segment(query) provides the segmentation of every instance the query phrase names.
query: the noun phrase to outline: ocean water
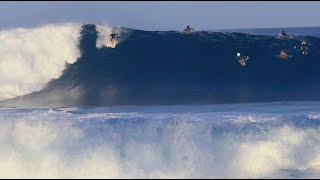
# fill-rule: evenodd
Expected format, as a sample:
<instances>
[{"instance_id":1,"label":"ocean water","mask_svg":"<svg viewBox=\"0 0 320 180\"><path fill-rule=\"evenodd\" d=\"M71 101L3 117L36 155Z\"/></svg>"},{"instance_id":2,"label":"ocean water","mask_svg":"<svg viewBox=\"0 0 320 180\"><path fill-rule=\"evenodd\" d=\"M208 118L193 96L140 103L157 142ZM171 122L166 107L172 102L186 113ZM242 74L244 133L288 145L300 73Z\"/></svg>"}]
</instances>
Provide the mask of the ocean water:
<instances>
[{"instance_id":1,"label":"ocean water","mask_svg":"<svg viewBox=\"0 0 320 180\"><path fill-rule=\"evenodd\" d=\"M146 31L123 28L111 28L103 25L69 23L65 24L49 24L32 28L0 29L0 178L320 178L320 85L319 81L320 49L319 28L296 28L286 29L288 33L294 35L293 40L282 40L275 37L281 29L240 30L225 32L197 31L189 35L176 31ZM115 47L111 49L108 35L112 32L118 32L120 38ZM237 51L250 58L244 67L235 58ZM302 41L308 41L308 55L302 54L300 47ZM280 50L284 50L290 55L290 59L282 59L278 57Z\"/></svg>"},{"instance_id":2,"label":"ocean water","mask_svg":"<svg viewBox=\"0 0 320 180\"><path fill-rule=\"evenodd\" d=\"M127 106L105 107L61 108L46 109L48 108L24 109L8 108L0 110L0 178L7 178L316 178L320 176L320 103L314 102L292 102L288 103L262 103L211 105L165 106Z\"/></svg>"},{"instance_id":3,"label":"ocean water","mask_svg":"<svg viewBox=\"0 0 320 180\"><path fill-rule=\"evenodd\" d=\"M293 40L283 40L276 38L277 32L272 35L264 35L233 32L221 32L197 31L189 35L176 31L146 31L123 28L112 28L91 24L78 25L73 23L65 25L48 25L29 30L7 30L0 33L6 43L1 47L0 62L4 66L0 69L1 81L0 107L63 107L133 105L183 105L227 103L238 103L288 101L320 101L320 84L318 80L320 75L320 38L306 35L308 28L304 31L305 35L295 35ZM32 42L24 41L24 46L13 46L12 42L19 41L24 35L36 38L37 32L42 32L41 38L38 45ZM110 48L108 35L113 31L119 32L119 41L115 48ZM236 58L237 51L250 58L243 67ZM303 55L300 46L303 40L308 41L308 55ZM284 49L291 58L281 60L279 56L280 51ZM47 43L46 34L54 39L52 46ZM51 31L55 33L54 37L50 36Z\"/></svg>"}]
</instances>

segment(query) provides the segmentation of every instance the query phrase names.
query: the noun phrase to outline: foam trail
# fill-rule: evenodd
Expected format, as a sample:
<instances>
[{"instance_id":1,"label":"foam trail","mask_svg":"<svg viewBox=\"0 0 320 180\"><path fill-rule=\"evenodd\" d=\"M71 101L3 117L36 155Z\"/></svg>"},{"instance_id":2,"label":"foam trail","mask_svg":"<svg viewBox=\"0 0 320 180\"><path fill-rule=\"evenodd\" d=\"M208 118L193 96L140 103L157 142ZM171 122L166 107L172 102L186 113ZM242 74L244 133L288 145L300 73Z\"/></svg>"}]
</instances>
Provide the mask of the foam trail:
<instances>
[{"instance_id":1,"label":"foam trail","mask_svg":"<svg viewBox=\"0 0 320 180\"><path fill-rule=\"evenodd\" d=\"M49 24L34 28L19 28L0 31L0 100L3 100L27 94L32 92L41 90L46 83L61 76L63 70L66 62L72 64L80 57L80 52L78 48L81 25L73 23L67 23L63 24Z\"/></svg>"}]
</instances>

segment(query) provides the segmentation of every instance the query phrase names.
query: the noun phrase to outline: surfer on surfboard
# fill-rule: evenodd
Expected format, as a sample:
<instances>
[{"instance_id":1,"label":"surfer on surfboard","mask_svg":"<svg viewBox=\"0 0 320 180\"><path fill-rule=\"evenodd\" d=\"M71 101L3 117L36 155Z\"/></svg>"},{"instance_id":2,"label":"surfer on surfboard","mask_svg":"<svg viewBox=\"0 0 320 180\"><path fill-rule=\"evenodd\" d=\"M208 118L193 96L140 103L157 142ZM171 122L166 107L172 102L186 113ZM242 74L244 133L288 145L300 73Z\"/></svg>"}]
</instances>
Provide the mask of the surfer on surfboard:
<instances>
[{"instance_id":1,"label":"surfer on surfboard","mask_svg":"<svg viewBox=\"0 0 320 180\"><path fill-rule=\"evenodd\" d=\"M303 55L307 55L308 51L307 53L308 50L307 43L306 41L302 41L301 46L301 50Z\"/></svg>"},{"instance_id":2,"label":"surfer on surfboard","mask_svg":"<svg viewBox=\"0 0 320 180\"><path fill-rule=\"evenodd\" d=\"M190 34L193 30L194 32L194 28L191 28L188 24L187 28L184 29L184 31L186 34Z\"/></svg>"},{"instance_id":3,"label":"surfer on surfboard","mask_svg":"<svg viewBox=\"0 0 320 180\"><path fill-rule=\"evenodd\" d=\"M118 41L118 37L119 37L118 33L113 33L109 35L110 39L110 41L108 47L116 48L115 47Z\"/></svg>"},{"instance_id":4,"label":"surfer on surfboard","mask_svg":"<svg viewBox=\"0 0 320 180\"><path fill-rule=\"evenodd\" d=\"M246 65L246 61L250 58L247 56L241 56L240 52L239 54L238 52L236 57L239 62L242 66L245 66Z\"/></svg>"},{"instance_id":5,"label":"surfer on surfboard","mask_svg":"<svg viewBox=\"0 0 320 180\"><path fill-rule=\"evenodd\" d=\"M277 38L279 39L288 40L292 39L293 37L294 36L290 36L284 31L286 30L282 30L282 32L278 34Z\"/></svg>"},{"instance_id":6,"label":"surfer on surfboard","mask_svg":"<svg viewBox=\"0 0 320 180\"><path fill-rule=\"evenodd\" d=\"M109 35L110 39L111 42L119 40L118 39L118 33L113 33Z\"/></svg>"}]
</instances>

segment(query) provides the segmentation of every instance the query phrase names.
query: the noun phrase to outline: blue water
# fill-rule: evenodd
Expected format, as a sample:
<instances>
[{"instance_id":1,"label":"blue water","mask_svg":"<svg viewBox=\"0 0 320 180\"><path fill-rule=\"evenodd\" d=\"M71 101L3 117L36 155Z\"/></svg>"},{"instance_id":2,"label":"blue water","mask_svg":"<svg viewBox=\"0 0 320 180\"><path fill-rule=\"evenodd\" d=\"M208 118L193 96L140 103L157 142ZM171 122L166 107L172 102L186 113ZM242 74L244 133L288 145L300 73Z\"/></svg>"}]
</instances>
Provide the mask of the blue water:
<instances>
[{"instance_id":1,"label":"blue water","mask_svg":"<svg viewBox=\"0 0 320 180\"><path fill-rule=\"evenodd\" d=\"M97 47L97 42L100 37L95 25L84 25L81 29L79 48L81 55L73 64L67 64L58 78L52 78L41 90L27 93L34 88L21 88L29 81L17 81L8 72L1 82L15 82L4 87L2 92L11 95L10 90L16 90L20 96L0 102L0 178L320 178L320 88L319 77L320 39L317 33L318 29L308 28L287 29L288 34L295 35L291 41L274 38L281 29L245 30L241 32L220 32L202 31L187 35L178 32L144 31L121 28L121 40L115 48ZM32 43L26 45L26 51L20 54L36 57L34 49L41 50L41 57L55 57L48 47L38 47ZM19 63L14 63L8 68L19 69L16 73L17 77L23 70L28 71L41 62L27 61L23 69ZM251 57L246 66L242 67L235 58L236 52L240 52ZM308 56L303 55L298 47L302 40L307 40L309 44ZM281 59L277 56L283 48L293 57L286 60ZM6 42L11 42L12 34L1 31ZM7 43L5 48L18 53L11 43ZM53 72L43 66L43 71ZM78 57L67 53L66 57ZM66 34L62 38L71 38ZM43 79L32 74L34 78Z\"/></svg>"},{"instance_id":2,"label":"blue water","mask_svg":"<svg viewBox=\"0 0 320 180\"><path fill-rule=\"evenodd\" d=\"M201 31L187 35L180 32L143 31L121 28L117 30L121 32L120 41L115 48L102 47L97 49L97 40L100 36L95 25L84 25L81 30L79 47L81 52L81 57L73 64L68 64L60 77L49 82L41 91L33 93L0 103L2 107L49 107L135 105L184 105L229 103L292 101L311 101L320 100L320 86L318 79L320 75L318 68L320 64L320 39L312 36L295 36L293 40L281 40L272 35L257 35L242 33L232 33ZM235 57L237 52L250 57L246 66L241 66ZM309 41L308 55L303 55L300 49L301 40ZM285 50L291 58L285 60L278 57L281 50Z\"/></svg>"}]
</instances>

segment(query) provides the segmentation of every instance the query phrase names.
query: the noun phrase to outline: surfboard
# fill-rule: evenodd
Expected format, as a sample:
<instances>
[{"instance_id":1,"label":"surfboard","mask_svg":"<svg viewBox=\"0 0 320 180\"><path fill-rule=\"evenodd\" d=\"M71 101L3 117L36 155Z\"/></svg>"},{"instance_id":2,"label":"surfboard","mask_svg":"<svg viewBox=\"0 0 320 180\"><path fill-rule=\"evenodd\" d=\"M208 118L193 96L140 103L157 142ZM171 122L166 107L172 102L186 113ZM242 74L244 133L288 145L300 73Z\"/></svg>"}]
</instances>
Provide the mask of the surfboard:
<instances>
[{"instance_id":1,"label":"surfboard","mask_svg":"<svg viewBox=\"0 0 320 180\"><path fill-rule=\"evenodd\" d=\"M115 48L117 43L117 41L115 40L112 42L111 43L110 39L107 47L111 48Z\"/></svg>"},{"instance_id":2,"label":"surfboard","mask_svg":"<svg viewBox=\"0 0 320 180\"><path fill-rule=\"evenodd\" d=\"M284 36L279 34L279 35L276 36L277 39L284 40L290 40L294 38L292 35Z\"/></svg>"},{"instance_id":3,"label":"surfboard","mask_svg":"<svg viewBox=\"0 0 320 180\"><path fill-rule=\"evenodd\" d=\"M248 56L244 56L244 59L238 60L241 65L244 66L246 65L246 61L250 58Z\"/></svg>"}]
</instances>

